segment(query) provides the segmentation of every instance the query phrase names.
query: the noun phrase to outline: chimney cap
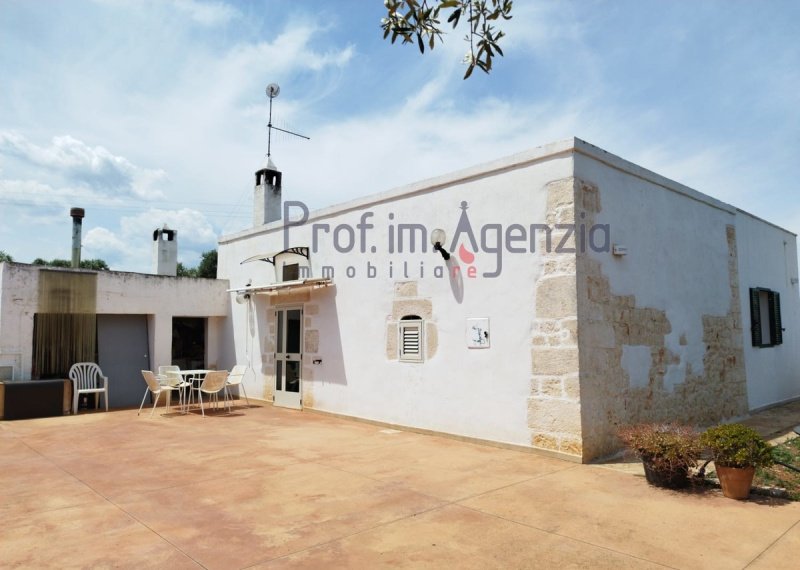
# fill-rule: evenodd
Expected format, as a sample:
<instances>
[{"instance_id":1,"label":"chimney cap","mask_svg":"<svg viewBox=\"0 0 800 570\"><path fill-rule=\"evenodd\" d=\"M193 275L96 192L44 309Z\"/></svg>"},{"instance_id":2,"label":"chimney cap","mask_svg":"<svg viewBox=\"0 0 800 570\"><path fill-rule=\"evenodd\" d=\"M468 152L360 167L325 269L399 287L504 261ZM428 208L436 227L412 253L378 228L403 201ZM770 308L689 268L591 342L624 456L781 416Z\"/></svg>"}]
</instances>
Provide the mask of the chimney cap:
<instances>
[{"instance_id":1,"label":"chimney cap","mask_svg":"<svg viewBox=\"0 0 800 570\"><path fill-rule=\"evenodd\" d=\"M74 207L70 209L70 215L73 219L77 219L79 220L83 218L84 218L85 214L84 208Z\"/></svg>"},{"instance_id":2,"label":"chimney cap","mask_svg":"<svg viewBox=\"0 0 800 570\"><path fill-rule=\"evenodd\" d=\"M278 169L270 157L267 157L266 159L258 171L258 172L265 171L271 171L278 172Z\"/></svg>"}]
</instances>

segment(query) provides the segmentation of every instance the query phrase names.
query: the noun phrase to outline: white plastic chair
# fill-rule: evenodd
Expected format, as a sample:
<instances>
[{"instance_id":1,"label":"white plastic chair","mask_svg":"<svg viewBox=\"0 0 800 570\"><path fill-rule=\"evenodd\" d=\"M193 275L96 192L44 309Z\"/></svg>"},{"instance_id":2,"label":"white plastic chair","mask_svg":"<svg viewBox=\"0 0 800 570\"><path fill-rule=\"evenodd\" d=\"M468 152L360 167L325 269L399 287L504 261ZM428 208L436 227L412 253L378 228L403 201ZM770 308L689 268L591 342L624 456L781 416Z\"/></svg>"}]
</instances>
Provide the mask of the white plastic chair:
<instances>
[{"instance_id":1,"label":"white plastic chair","mask_svg":"<svg viewBox=\"0 0 800 570\"><path fill-rule=\"evenodd\" d=\"M170 393L180 388L161 383L156 375L152 371L142 370L141 372L147 384L147 389L140 405L139 411L137 413L138 416L142 409L148 390L154 397L154 402L150 417L152 417L158 402L159 397L162 392L167 392L168 396L172 394ZM169 409L170 398L164 405Z\"/></svg>"},{"instance_id":2,"label":"white plastic chair","mask_svg":"<svg viewBox=\"0 0 800 570\"><path fill-rule=\"evenodd\" d=\"M243 382L243 379L247 369L247 367L243 365L235 365L228 376L226 387L226 392L231 387L238 386L239 388L244 394L248 406L249 408L249 402Z\"/></svg>"},{"instance_id":3,"label":"white plastic chair","mask_svg":"<svg viewBox=\"0 0 800 570\"><path fill-rule=\"evenodd\" d=\"M96 364L90 362L74 363L68 373L69 378L72 382L73 386L73 414L77 414L80 394L94 394L95 398L95 407L99 406L99 398L102 393L104 399L105 407L105 411L108 412L108 378L102 374L100 367Z\"/></svg>"},{"instance_id":4,"label":"white plastic chair","mask_svg":"<svg viewBox=\"0 0 800 570\"><path fill-rule=\"evenodd\" d=\"M226 388L228 375L228 371L212 371L207 373L200 385L196 389L201 406L202 415L204 416L204 410L202 394L204 393L209 394L212 403L218 404L219 392L223 393L225 407L227 407L227 393Z\"/></svg>"}]
</instances>

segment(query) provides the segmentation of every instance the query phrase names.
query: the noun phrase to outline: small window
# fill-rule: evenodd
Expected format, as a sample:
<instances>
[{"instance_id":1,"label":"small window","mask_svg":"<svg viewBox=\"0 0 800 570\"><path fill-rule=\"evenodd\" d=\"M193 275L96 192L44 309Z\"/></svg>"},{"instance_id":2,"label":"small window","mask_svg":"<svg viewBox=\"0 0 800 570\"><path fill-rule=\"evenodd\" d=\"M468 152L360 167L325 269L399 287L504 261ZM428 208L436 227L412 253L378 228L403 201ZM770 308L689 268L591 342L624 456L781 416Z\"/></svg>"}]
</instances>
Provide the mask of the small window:
<instances>
[{"instance_id":1,"label":"small window","mask_svg":"<svg viewBox=\"0 0 800 570\"><path fill-rule=\"evenodd\" d=\"M410 315L402 318L399 324L399 361L418 362L423 361L423 321L417 315Z\"/></svg>"},{"instance_id":2,"label":"small window","mask_svg":"<svg viewBox=\"0 0 800 570\"><path fill-rule=\"evenodd\" d=\"M294 281L299 279L299 266L298 262L293 264L284 264L282 267L282 282L290 281Z\"/></svg>"},{"instance_id":3,"label":"small window","mask_svg":"<svg viewBox=\"0 0 800 570\"><path fill-rule=\"evenodd\" d=\"M783 330L782 326L780 302L780 294L765 288L750 288L751 327L752 345L758 347L769 347L782 344L782 336Z\"/></svg>"}]
</instances>

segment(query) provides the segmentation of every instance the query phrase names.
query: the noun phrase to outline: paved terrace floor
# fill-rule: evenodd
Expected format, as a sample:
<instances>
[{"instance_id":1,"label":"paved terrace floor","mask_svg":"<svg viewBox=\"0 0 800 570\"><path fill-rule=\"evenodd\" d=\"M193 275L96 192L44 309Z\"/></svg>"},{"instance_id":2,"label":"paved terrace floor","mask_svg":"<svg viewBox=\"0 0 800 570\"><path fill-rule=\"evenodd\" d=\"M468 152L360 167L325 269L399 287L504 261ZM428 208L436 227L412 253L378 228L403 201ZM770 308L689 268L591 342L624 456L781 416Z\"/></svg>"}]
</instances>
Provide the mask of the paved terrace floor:
<instances>
[{"instance_id":1,"label":"paved terrace floor","mask_svg":"<svg viewBox=\"0 0 800 570\"><path fill-rule=\"evenodd\" d=\"M0 423L0 566L7 568L75 567L236 568L412 567L419 568L798 568L800 556L800 505L766 497L742 503L723 498L718 491L682 493L650 488L641 477L602 466L580 465L545 457L320 415L261 406L204 418L194 414L146 417L127 411Z\"/></svg>"}]
</instances>

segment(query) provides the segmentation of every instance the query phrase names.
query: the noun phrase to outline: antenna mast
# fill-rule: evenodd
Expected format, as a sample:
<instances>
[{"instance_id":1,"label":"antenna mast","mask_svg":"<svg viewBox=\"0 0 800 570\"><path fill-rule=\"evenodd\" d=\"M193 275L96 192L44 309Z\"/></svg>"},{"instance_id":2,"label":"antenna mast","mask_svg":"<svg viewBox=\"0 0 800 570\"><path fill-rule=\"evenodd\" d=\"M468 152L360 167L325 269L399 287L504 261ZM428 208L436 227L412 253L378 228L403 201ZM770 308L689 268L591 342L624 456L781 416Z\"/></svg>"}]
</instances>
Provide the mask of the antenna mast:
<instances>
[{"instance_id":1,"label":"antenna mast","mask_svg":"<svg viewBox=\"0 0 800 570\"><path fill-rule=\"evenodd\" d=\"M279 95L280 91L279 85L275 83L270 83L266 89L266 94L269 99L269 119L267 127L268 127L268 148L267 157L271 157L271 134L273 129L279 131L295 136L308 140L310 140L310 137L297 133L273 126L272 123L272 107L273 99Z\"/></svg>"}]
</instances>

